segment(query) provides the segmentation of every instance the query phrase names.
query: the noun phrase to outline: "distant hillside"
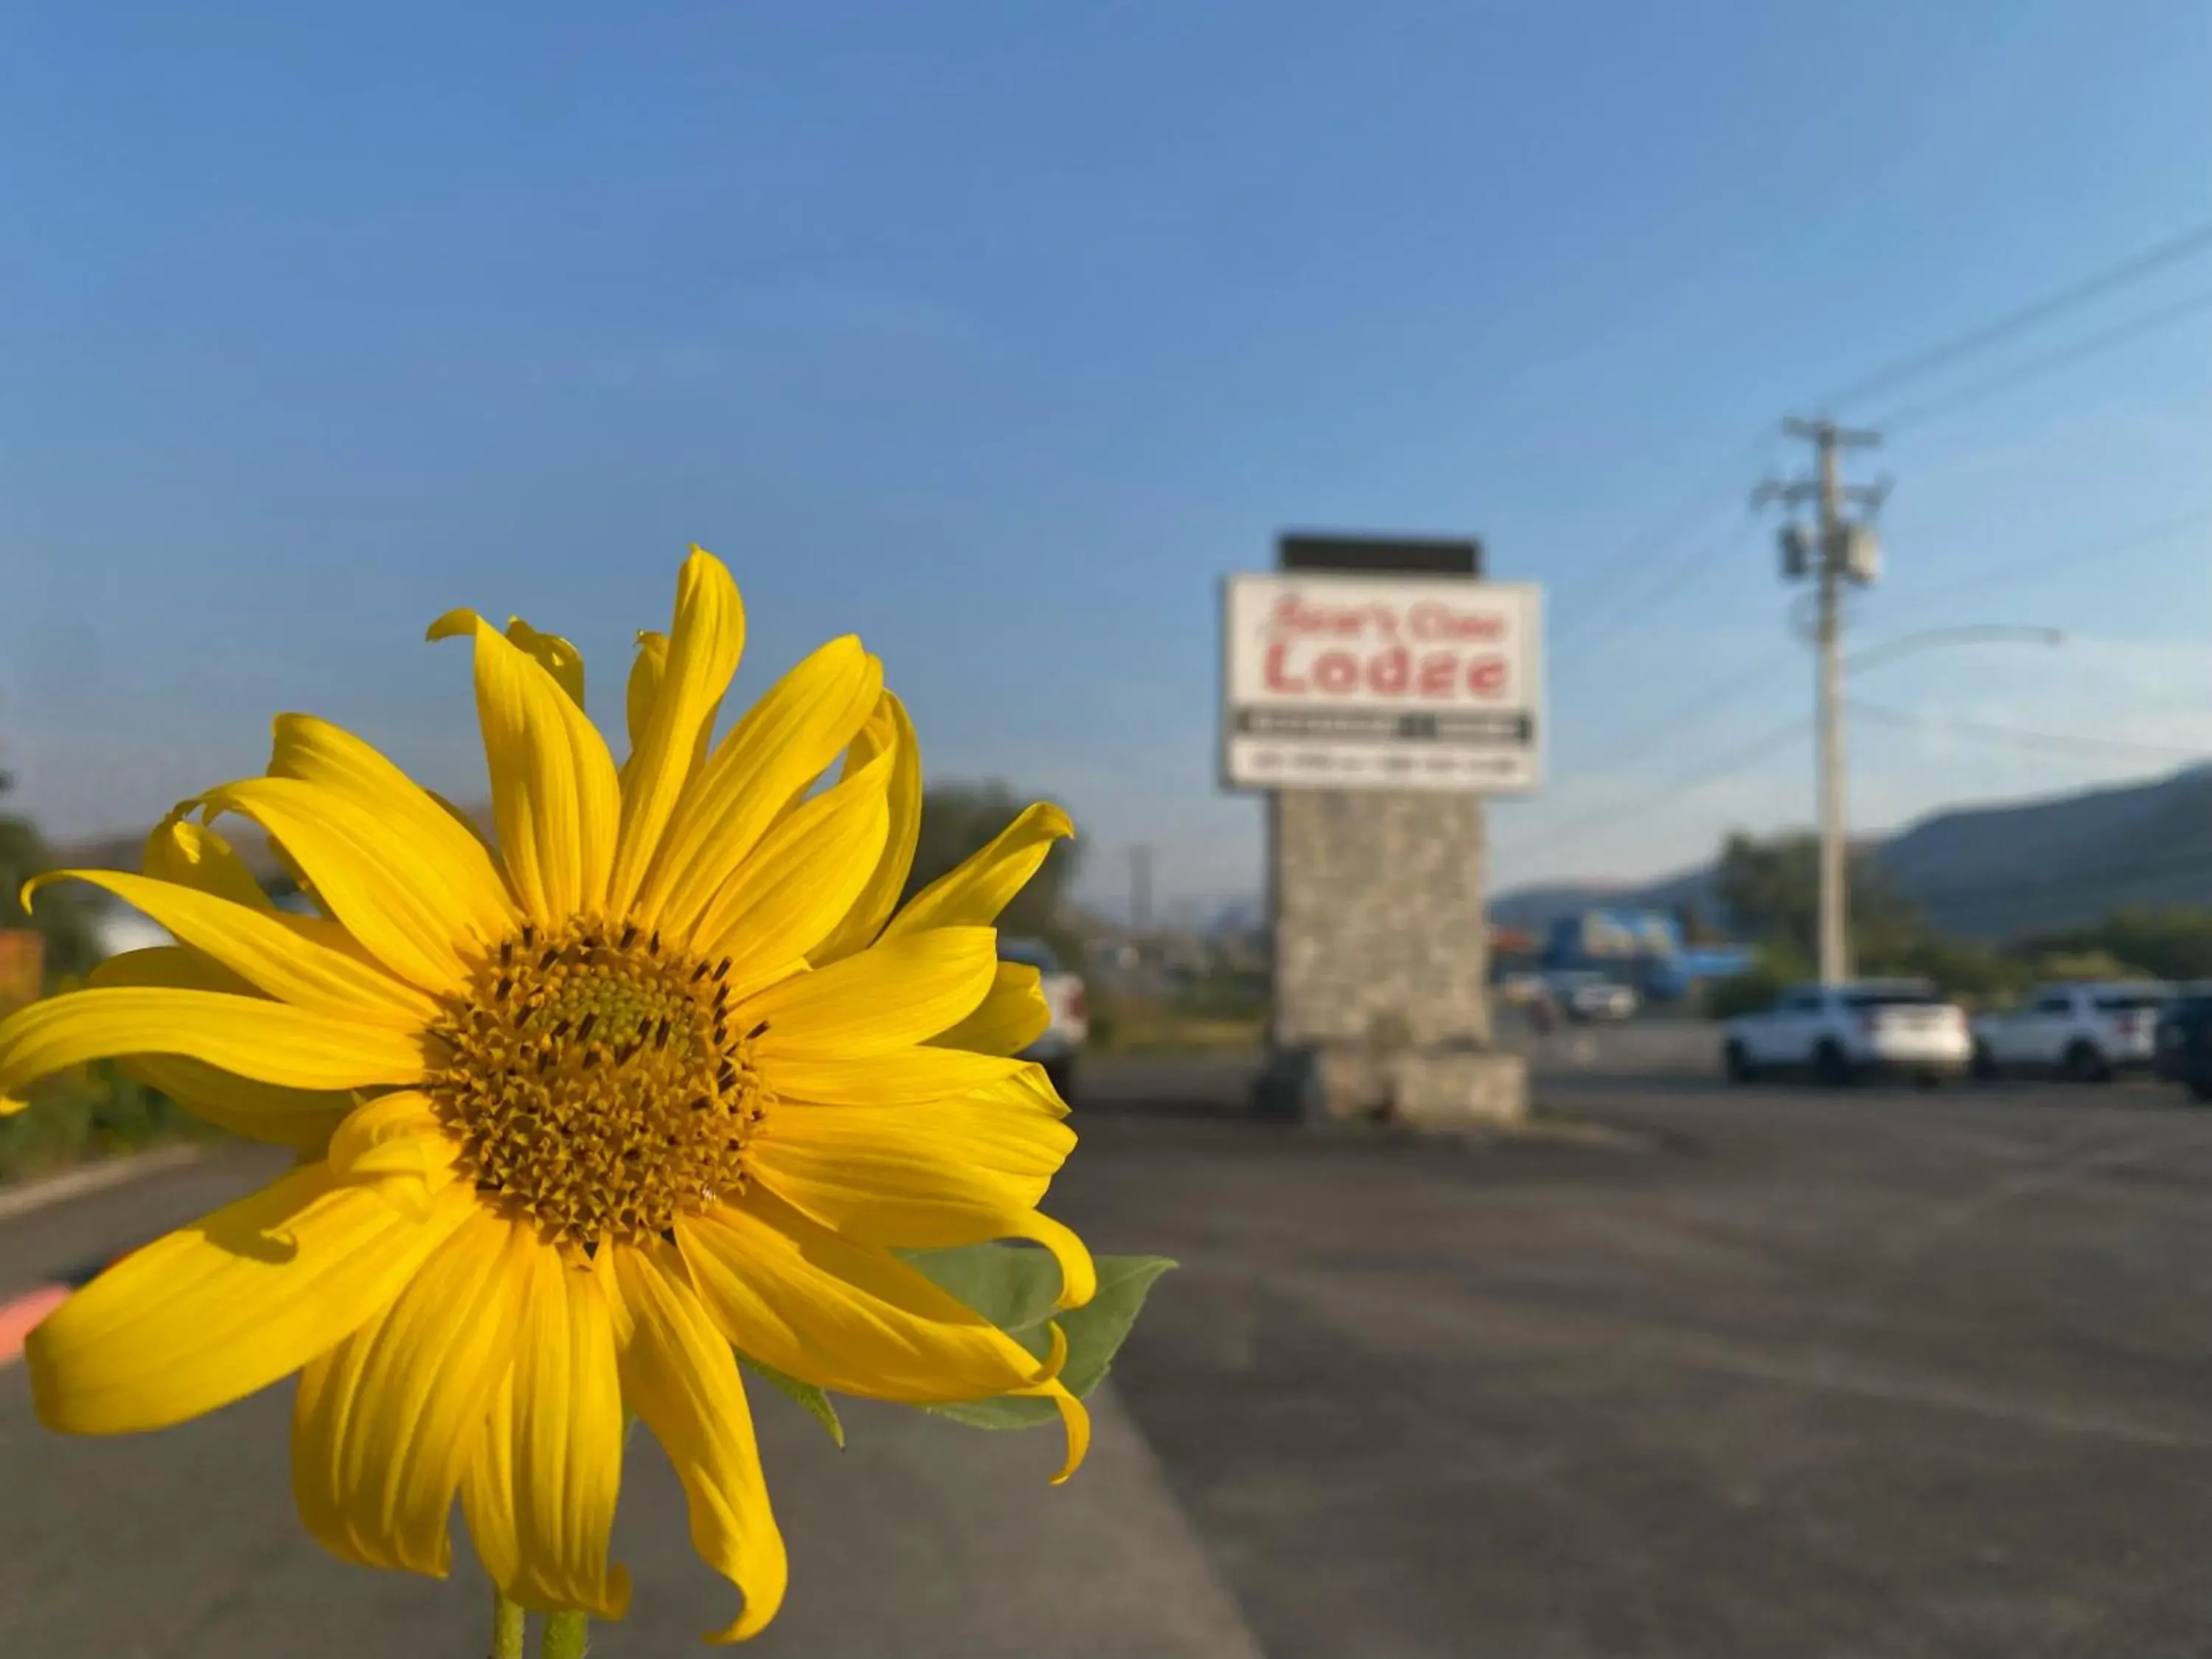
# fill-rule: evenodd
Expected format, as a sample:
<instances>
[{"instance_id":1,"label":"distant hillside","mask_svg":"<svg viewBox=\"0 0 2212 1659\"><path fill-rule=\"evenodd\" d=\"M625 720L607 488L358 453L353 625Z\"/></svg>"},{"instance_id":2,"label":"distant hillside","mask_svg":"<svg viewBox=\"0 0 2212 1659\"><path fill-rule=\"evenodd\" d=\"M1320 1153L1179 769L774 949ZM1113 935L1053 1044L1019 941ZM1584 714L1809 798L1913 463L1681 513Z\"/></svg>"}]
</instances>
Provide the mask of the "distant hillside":
<instances>
[{"instance_id":1,"label":"distant hillside","mask_svg":"<svg viewBox=\"0 0 2212 1659\"><path fill-rule=\"evenodd\" d=\"M1494 896L1487 907L1488 920L1495 926L1541 934L1554 921L1592 908L1632 900L1633 888L1585 883L1528 886Z\"/></svg>"},{"instance_id":2,"label":"distant hillside","mask_svg":"<svg viewBox=\"0 0 2212 1659\"><path fill-rule=\"evenodd\" d=\"M2124 906L2212 905L2212 766L2199 765L2160 779L2038 800L1942 811L1874 845L1875 858L1939 929L1959 936L1995 939L2093 922ZM1492 916L1507 926L1541 929L1554 918L1594 905L1674 908L1688 903L1713 915L1713 867L1707 866L1639 887L1559 882L1500 894L1492 905Z\"/></svg>"},{"instance_id":3,"label":"distant hillside","mask_svg":"<svg viewBox=\"0 0 2212 1659\"><path fill-rule=\"evenodd\" d=\"M1939 929L1967 937L2002 938L2094 921L2124 906L2212 905L2212 768L2197 766L2160 780L2005 806L1962 809L1925 819L1881 846L1879 860Z\"/></svg>"}]
</instances>

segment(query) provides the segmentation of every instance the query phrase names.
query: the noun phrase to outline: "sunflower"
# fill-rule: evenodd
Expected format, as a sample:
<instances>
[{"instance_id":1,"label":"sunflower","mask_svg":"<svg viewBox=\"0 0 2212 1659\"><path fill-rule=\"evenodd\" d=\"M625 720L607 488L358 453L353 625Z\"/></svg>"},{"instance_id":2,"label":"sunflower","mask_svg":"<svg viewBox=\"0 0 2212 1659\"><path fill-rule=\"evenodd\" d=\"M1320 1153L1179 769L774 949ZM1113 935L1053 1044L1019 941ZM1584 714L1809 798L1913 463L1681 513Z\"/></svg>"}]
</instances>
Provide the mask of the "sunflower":
<instances>
[{"instance_id":1,"label":"sunflower","mask_svg":"<svg viewBox=\"0 0 2212 1659\"><path fill-rule=\"evenodd\" d=\"M107 1057L220 1125L299 1154L273 1184L127 1256L49 1316L26 1347L38 1413L55 1430L94 1435L152 1430L197 1416L298 1373L291 1449L297 1508L313 1537L355 1562L444 1576L455 1495L489 1576L522 1607L619 1618L630 1587L609 1555L628 1413L659 1438L684 1483L696 1549L742 1591L742 1614L710 1640L747 1637L774 1616L787 1578L735 1353L828 1391L921 1404L1028 1395L1060 1407L1073 1471L1088 1438L1084 1409L1056 1378L1066 1341L1042 1361L896 1254L1001 1238L1033 1239L1058 1260L1063 1309L1091 1297L1096 1272L1081 1241L1035 1207L1073 1142L1049 1082L1016 1055L1046 1020L1036 970L997 960L993 921L1071 826L1057 807L1032 806L979 854L897 908L914 855L921 787L912 726L856 639L832 641L796 666L716 744L710 735L743 644L743 607L726 568L697 548L682 568L672 628L641 636L627 690L630 756L619 768L583 708L583 664L565 639L454 611L429 636L470 638L497 846L364 742L316 718L280 715L268 775L221 786L179 807L149 838L143 875L74 871L161 923L178 943L115 957L88 985L0 1022L0 1096L63 1068ZM321 914L280 911L210 823L228 813L258 825Z\"/></svg>"}]
</instances>

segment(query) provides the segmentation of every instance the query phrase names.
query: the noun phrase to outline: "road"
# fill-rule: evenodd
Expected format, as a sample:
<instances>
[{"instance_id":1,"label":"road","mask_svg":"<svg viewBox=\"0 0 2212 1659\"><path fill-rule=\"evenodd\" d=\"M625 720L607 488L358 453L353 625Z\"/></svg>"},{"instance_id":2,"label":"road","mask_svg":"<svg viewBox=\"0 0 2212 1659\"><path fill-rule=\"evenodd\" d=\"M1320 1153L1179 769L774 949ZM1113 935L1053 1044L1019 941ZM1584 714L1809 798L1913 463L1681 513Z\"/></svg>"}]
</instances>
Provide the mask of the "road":
<instances>
[{"instance_id":1,"label":"road","mask_svg":"<svg viewBox=\"0 0 2212 1659\"><path fill-rule=\"evenodd\" d=\"M1258 1659L1258 1649L1109 1383L1092 1397L1092 1455L1075 1482L1048 1486L1061 1452L1056 1434L988 1434L902 1409L847 1402L848 1451L770 1389L750 1390L775 1504L793 1557L791 1590L781 1617L747 1653L826 1659ZM353 1569L325 1555L301 1532L292 1511L288 1470L289 1384L165 1433L109 1441L64 1440L37 1426L19 1365L0 1372L0 1657L21 1659L483 1659L490 1601L466 1553L450 1583ZM628 1620L594 1630L593 1659L640 1659L699 1651L698 1634L733 1617L737 1598L696 1562L687 1543L681 1494L659 1452L641 1433L631 1439L616 1552L631 1568L636 1595ZM0 1297L211 1208L273 1172L269 1158L232 1155L0 1223Z\"/></svg>"},{"instance_id":2,"label":"road","mask_svg":"<svg viewBox=\"0 0 2212 1659\"><path fill-rule=\"evenodd\" d=\"M1270 1655L1596 1659L1600 1656L2151 1656L2212 1653L2212 1124L2154 1088L1730 1092L1702 1079L1547 1077L1543 1109L1577 1131L1480 1149L1309 1136L1201 1117L1095 1121L1065 1203L1104 1248L1164 1248L1187 1264L1116 1370L1122 1393Z\"/></svg>"},{"instance_id":3,"label":"road","mask_svg":"<svg viewBox=\"0 0 2212 1659\"><path fill-rule=\"evenodd\" d=\"M860 1413L855 1452L838 1457L801 1418L762 1409L771 1469L797 1562L790 1611L755 1651L811 1655L1273 1655L1275 1659L1581 1659L1584 1656L2212 1655L2212 1255L2203 1249L2212 1179L2212 1120L2147 1088L1727 1092L1700 1079L1574 1073L1542 1080L1543 1132L1481 1146L1274 1128L1237 1115L1238 1064L1160 1061L1099 1068L1059 1207L1103 1249L1160 1249L1180 1258L1102 1398L1101 1454L1069 1489L1041 1487L1042 1446L886 1412ZM0 1653L45 1656L472 1656L477 1589L354 1571L327 1562L292 1528L284 1492L283 1391L165 1436L106 1444L53 1439L31 1424L19 1370L0 1388ZM250 1173L228 1162L177 1172L0 1225L0 1292L214 1199ZM647 1461L622 1521L640 1611L602 1641L603 1656L677 1653L724 1603L687 1558L666 1474Z\"/></svg>"}]
</instances>

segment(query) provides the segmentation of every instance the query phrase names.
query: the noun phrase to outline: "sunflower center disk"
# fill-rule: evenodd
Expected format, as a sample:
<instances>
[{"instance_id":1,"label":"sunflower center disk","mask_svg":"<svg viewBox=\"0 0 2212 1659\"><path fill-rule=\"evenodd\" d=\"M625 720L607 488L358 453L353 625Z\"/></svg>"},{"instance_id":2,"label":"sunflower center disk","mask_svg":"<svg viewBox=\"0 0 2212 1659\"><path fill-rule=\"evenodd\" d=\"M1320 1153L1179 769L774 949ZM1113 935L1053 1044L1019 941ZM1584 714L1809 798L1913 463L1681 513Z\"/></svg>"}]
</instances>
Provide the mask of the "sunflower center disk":
<instances>
[{"instance_id":1,"label":"sunflower center disk","mask_svg":"<svg viewBox=\"0 0 2212 1659\"><path fill-rule=\"evenodd\" d=\"M548 933L527 927L479 964L471 993L439 1028L453 1060L426 1085L481 1191L497 1194L552 1238L593 1246L604 1237L635 1238L666 1231L678 1213L714 1204L744 1190L746 1146L771 1099L752 1060L752 1036L729 1026L726 962L708 962L668 949L641 929L580 921Z\"/></svg>"}]
</instances>

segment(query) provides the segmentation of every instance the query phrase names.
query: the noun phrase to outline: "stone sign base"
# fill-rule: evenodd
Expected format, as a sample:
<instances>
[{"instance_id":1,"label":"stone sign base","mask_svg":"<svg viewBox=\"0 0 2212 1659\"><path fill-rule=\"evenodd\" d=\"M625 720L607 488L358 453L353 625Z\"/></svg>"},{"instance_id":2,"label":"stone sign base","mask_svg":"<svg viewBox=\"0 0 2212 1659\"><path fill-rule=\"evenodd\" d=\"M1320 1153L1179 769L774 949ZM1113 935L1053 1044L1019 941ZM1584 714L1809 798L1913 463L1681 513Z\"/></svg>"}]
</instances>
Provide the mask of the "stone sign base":
<instances>
[{"instance_id":1,"label":"stone sign base","mask_svg":"<svg viewBox=\"0 0 2212 1659\"><path fill-rule=\"evenodd\" d=\"M1396 1058L1392 1116L1415 1127L1450 1129L1476 1125L1514 1124L1525 1121L1528 1110L1527 1070L1521 1056L1499 1053L1415 1053Z\"/></svg>"},{"instance_id":2,"label":"stone sign base","mask_svg":"<svg viewBox=\"0 0 2212 1659\"><path fill-rule=\"evenodd\" d=\"M1462 1048L1386 1051L1346 1046L1278 1048L1270 1054L1259 1085L1259 1103L1264 1115L1310 1122L1371 1121L1438 1130L1516 1124L1528 1115L1526 1064L1516 1054Z\"/></svg>"}]
</instances>

